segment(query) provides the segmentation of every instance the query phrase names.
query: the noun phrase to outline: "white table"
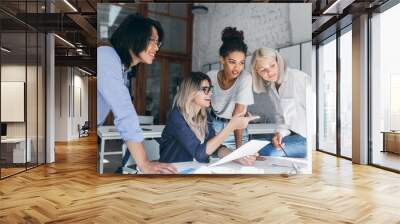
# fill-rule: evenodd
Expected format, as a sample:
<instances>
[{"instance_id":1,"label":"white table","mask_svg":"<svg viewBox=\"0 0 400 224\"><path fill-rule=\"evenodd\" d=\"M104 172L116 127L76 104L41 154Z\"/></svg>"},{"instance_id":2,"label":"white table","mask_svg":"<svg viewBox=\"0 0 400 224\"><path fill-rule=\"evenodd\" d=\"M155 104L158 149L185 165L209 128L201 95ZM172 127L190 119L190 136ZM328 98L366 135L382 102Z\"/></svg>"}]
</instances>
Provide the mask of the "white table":
<instances>
[{"instance_id":1,"label":"white table","mask_svg":"<svg viewBox=\"0 0 400 224\"><path fill-rule=\"evenodd\" d=\"M32 142L30 138L24 139L26 138L20 138L6 137L5 139L1 139L1 144L14 144L15 146L13 149L13 163L21 163L30 162L31 160L31 146ZM27 146L25 152L25 145Z\"/></svg>"},{"instance_id":2,"label":"white table","mask_svg":"<svg viewBox=\"0 0 400 224\"><path fill-rule=\"evenodd\" d=\"M123 154L125 150L124 147L121 151L109 152L105 152L105 141L110 140L115 140L122 139L117 129L113 126L99 126L97 129L97 134L101 139L99 157L99 170L100 174L103 174L104 164L103 160L105 155L114 155ZM270 134L275 132L275 124L269 124L261 123L259 124L249 124L248 129L249 135L262 134ZM160 138L165 125L142 125L141 127L143 131L143 135L145 139Z\"/></svg>"},{"instance_id":3,"label":"white table","mask_svg":"<svg viewBox=\"0 0 400 224\"><path fill-rule=\"evenodd\" d=\"M117 154L123 155L124 151L124 148L120 151L109 152L105 152L105 141L110 140L117 140L122 139L118 131L115 127L116 126L99 126L97 129L97 134L101 140L100 146L99 159L99 170L100 174L103 174L104 166L104 156L107 155L119 155ZM143 129L143 134L145 139L149 139L161 137L162 132L165 126L163 125L144 125L140 127Z\"/></svg>"},{"instance_id":4,"label":"white table","mask_svg":"<svg viewBox=\"0 0 400 224\"><path fill-rule=\"evenodd\" d=\"M177 169L179 174L187 175L188 174L285 174L289 175L298 174L311 174L311 167L306 158L297 158L277 157L263 156L267 160L261 161L255 161L254 166L244 166L239 164L235 162L230 162L225 164L219 165L212 167L208 167L208 165L215 162L219 160L218 158L211 158L209 163L187 162L173 163ZM138 174L141 174L139 170Z\"/></svg>"},{"instance_id":5,"label":"white table","mask_svg":"<svg viewBox=\"0 0 400 224\"><path fill-rule=\"evenodd\" d=\"M253 135L256 134L271 134L275 132L275 124L269 124L262 123L258 124L249 124L248 129L248 133ZM97 134L100 138L104 138L107 140L118 139L122 139L119 133L115 127L116 126L99 126L97 130ZM154 138L160 138L165 125L142 125L141 127L143 131L143 134L145 139Z\"/></svg>"}]
</instances>

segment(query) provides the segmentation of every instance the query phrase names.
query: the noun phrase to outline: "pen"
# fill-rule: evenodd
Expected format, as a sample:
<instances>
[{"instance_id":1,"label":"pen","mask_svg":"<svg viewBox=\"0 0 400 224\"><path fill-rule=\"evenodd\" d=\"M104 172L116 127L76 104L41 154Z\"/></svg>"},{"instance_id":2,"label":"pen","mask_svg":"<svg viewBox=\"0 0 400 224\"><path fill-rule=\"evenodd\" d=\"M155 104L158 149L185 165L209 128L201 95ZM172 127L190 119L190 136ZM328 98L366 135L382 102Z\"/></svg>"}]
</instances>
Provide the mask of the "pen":
<instances>
[{"instance_id":1,"label":"pen","mask_svg":"<svg viewBox=\"0 0 400 224\"><path fill-rule=\"evenodd\" d=\"M281 144L281 148L284 153L287 158L288 156L288 155L284 149L284 144Z\"/></svg>"}]
</instances>

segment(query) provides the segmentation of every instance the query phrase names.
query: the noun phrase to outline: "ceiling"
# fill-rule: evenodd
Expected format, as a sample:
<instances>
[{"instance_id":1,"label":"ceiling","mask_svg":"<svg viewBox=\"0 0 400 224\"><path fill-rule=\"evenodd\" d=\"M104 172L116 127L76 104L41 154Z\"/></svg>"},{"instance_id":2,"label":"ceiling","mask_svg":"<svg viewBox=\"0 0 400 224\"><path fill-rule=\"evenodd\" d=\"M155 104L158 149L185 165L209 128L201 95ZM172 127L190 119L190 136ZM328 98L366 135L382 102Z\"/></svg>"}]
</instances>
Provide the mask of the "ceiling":
<instances>
[{"instance_id":1,"label":"ceiling","mask_svg":"<svg viewBox=\"0 0 400 224\"><path fill-rule=\"evenodd\" d=\"M92 73L96 72L96 27L97 23L96 10L97 0L49 0L45 1L31 0L0 0L0 19L2 34L2 46L7 46L7 49L13 49L8 55L9 60L16 61L18 57L23 59L26 54L29 59L31 55L36 55L37 47L36 40L31 39L37 36L29 33L53 32L59 36L55 38L55 61L56 65L78 66ZM20 34L27 32L27 38ZM44 46L39 43L39 50Z\"/></svg>"},{"instance_id":2,"label":"ceiling","mask_svg":"<svg viewBox=\"0 0 400 224\"><path fill-rule=\"evenodd\" d=\"M120 0L116 1L108 0L47 0L47 6L45 0L0 0L0 20L2 32L9 33L3 37L9 39L2 41L13 42L9 47L21 50L20 46L25 46L25 38L20 38L16 37L18 32L32 31L47 32L53 32L71 44L69 44L59 38L55 38L56 65L70 65L79 66L95 73L96 69L97 23L96 6L97 3L113 2L132 2L132 0ZM242 2L297 3L312 3L312 22L313 42L316 43L331 35L336 31L336 29L351 23L352 17L356 16L364 12L378 7L389 0L285 0L272 0L266 1L251 0ZM35 42L28 45L27 53L35 50ZM53 13L48 13L51 7Z\"/></svg>"}]
</instances>

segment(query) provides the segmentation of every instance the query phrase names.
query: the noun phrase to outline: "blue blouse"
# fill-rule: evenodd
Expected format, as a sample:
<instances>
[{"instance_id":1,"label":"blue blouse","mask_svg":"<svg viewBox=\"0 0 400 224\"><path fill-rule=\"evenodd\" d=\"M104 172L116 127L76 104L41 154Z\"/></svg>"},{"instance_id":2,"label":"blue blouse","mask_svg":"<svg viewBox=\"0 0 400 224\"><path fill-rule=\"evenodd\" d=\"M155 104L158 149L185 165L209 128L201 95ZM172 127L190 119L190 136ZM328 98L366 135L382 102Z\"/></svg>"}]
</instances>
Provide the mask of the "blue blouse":
<instances>
[{"instance_id":1,"label":"blue blouse","mask_svg":"<svg viewBox=\"0 0 400 224\"><path fill-rule=\"evenodd\" d=\"M206 145L209 139L213 138L215 136L215 132L213 128L210 120L208 120L208 132L205 137L205 140L202 144L190 128L186 122L183 116L177 107L176 107L169 113L166 125L163 131L161 140L159 141L160 145L160 157L159 161L167 163L182 162L193 161L194 158L197 162L209 163L209 155L206 154Z\"/></svg>"},{"instance_id":2,"label":"blue blouse","mask_svg":"<svg viewBox=\"0 0 400 224\"><path fill-rule=\"evenodd\" d=\"M142 142L144 139L142 130L139 125L139 120L135 109L132 103L128 88L125 84L127 81L127 74L123 72L122 63L114 48L107 46L97 47L97 125L99 126L103 125L108 113L112 110L114 117L114 123L125 142Z\"/></svg>"}]
</instances>

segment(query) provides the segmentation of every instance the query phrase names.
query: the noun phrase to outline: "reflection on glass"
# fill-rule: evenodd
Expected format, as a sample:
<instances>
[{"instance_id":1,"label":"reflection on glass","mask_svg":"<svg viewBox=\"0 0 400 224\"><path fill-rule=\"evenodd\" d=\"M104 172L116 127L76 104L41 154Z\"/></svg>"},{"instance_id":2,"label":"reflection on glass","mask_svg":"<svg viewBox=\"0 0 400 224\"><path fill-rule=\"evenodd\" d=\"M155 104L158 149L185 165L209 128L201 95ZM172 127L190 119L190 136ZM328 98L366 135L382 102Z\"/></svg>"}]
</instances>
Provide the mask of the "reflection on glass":
<instances>
[{"instance_id":1,"label":"reflection on glass","mask_svg":"<svg viewBox=\"0 0 400 224\"><path fill-rule=\"evenodd\" d=\"M341 155L351 158L352 156L352 34L351 30L340 37L340 66L341 70L340 93L340 104L341 133Z\"/></svg>"},{"instance_id":2,"label":"reflection on glass","mask_svg":"<svg viewBox=\"0 0 400 224\"><path fill-rule=\"evenodd\" d=\"M160 101L160 90L161 68L161 64L159 61L155 61L152 65L148 66L147 69L148 72L146 76L146 100L145 104L146 106L145 115L152 116L154 117L154 124L159 124L160 120L160 107L159 109Z\"/></svg>"},{"instance_id":3,"label":"reflection on glass","mask_svg":"<svg viewBox=\"0 0 400 224\"><path fill-rule=\"evenodd\" d=\"M319 47L319 78L318 76L319 81L318 85L319 99L318 106L319 104L319 124L318 122L319 131L318 135L319 149L332 153L336 153L336 41L334 37L333 40Z\"/></svg>"}]
</instances>

